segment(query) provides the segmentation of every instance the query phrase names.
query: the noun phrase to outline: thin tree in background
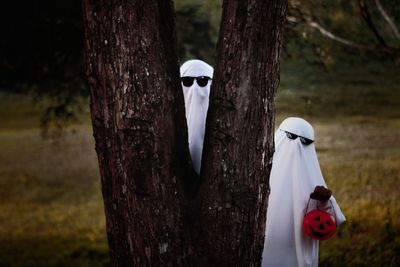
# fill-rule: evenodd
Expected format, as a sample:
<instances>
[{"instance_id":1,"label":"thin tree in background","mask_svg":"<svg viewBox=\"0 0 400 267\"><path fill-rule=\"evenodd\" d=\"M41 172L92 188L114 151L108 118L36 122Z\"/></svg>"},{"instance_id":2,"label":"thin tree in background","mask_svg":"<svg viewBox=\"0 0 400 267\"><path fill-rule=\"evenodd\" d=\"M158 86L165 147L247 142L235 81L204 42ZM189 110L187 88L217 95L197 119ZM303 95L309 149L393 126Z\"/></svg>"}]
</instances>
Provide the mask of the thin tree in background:
<instances>
[{"instance_id":1,"label":"thin tree in background","mask_svg":"<svg viewBox=\"0 0 400 267\"><path fill-rule=\"evenodd\" d=\"M111 262L115 266L259 266L264 235L268 178L273 148L274 98L278 83L279 57L282 40L282 31L287 2L283 0L224 1L220 35L207 125L202 174L198 184L190 163L183 99L179 77L173 4L164 0L107 0L83 0L86 74L90 90L92 121L101 176Z\"/></svg>"}]
</instances>

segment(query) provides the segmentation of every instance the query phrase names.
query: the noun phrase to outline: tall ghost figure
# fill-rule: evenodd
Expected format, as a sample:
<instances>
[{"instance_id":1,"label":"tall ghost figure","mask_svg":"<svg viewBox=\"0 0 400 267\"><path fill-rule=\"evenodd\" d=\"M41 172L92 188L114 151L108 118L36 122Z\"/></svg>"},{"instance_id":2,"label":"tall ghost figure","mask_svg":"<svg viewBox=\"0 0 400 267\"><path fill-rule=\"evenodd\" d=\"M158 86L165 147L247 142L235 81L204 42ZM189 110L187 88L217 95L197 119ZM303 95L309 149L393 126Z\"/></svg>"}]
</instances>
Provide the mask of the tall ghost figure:
<instances>
[{"instance_id":1,"label":"tall ghost figure","mask_svg":"<svg viewBox=\"0 0 400 267\"><path fill-rule=\"evenodd\" d=\"M211 81L213 74L213 67L212 67L203 61L199 60L188 60L180 68L180 72L184 96L186 116L188 129L189 148L194 169L200 175L202 154L204 138L206 118L209 104L209 98Z\"/></svg>"},{"instance_id":2,"label":"tall ghost figure","mask_svg":"<svg viewBox=\"0 0 400 267\"><path fill-rule=\"evenodd\" d=\"M309 197L317 185L326 186L319 164L314 144L314 131L311 125L303 119L291 117L284 120L275 134L275 150L270 178L270 186L271 190L268 206L265 239L262 263L262 267L314 267L318 266L319 241L311 238L304 233L302 223ZM330 199L336 215L337 226L346 220L333 195Z\"/></svg>"}]
</instances>

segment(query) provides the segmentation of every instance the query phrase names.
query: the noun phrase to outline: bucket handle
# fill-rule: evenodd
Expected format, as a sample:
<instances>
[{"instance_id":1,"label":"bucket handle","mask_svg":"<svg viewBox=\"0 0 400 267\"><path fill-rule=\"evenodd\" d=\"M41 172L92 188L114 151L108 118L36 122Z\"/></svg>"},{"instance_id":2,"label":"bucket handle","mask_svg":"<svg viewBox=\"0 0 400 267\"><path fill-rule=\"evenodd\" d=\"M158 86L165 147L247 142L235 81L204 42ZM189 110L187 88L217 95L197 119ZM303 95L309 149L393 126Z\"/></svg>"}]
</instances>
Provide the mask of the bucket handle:
<instances>
[{"instance_id":1,"label":"bucket handle","mask_svg":"<svg viewBox=\"0 0 400 267\"><path fill-rule=\"evenodd\" d=\"M330 204L334 214L335 221L337 222L337 218L335 209L332 203L331 199L329 199ZM311 199L310 197L307 203L306 209L304 215L305 218L308 210L308 207ZM317 204L317 209L319 209L318 206Z\"/></svg>"}]
</instances>

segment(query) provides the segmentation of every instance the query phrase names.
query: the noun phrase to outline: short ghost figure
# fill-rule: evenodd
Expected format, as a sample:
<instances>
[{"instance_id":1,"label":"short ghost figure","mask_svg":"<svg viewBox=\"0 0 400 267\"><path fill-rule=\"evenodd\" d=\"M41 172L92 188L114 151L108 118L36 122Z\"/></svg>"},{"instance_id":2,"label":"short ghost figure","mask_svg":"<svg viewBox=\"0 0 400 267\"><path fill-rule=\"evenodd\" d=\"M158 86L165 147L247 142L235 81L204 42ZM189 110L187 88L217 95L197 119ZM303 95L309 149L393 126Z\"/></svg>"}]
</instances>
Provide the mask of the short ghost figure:
<instances>
[{"instance_id":1,"label":"short ghost figure","mask_svg":"<svg viewBox=\"0 0 400 267\"><path fill-rule=\"evenodd\" d=\"M186 116L188 130L189 148L194 169L199 175L200 173L201 163L206 119L209 103L209 98L211 82L213 74L213 67L212 67L203 61L199 60L188 60L180 68L180 72L184 96Z\"/></svg>"},{"instance_id":2,"label":"short ghost figure","mask_svg":"<svg viewBox=\"0 0 400 267\"><path fill-rule=\"evenodd\" d=\"M303 230L303 220L310 194L318 186L326 187L320 168L314 144L314 131L311 125L303 119L291 117L284 120L275 134L275 150L270 178L270 184L271 192L269 197L264 248L262 262L262 267L314 267L318 266L319 241L306 235ZM345 218L334 197L329 194L327 202L319 202L328 207L333 207L336 218L336 224L338 225L344 222Z\"/></svg>"}]
</instances>

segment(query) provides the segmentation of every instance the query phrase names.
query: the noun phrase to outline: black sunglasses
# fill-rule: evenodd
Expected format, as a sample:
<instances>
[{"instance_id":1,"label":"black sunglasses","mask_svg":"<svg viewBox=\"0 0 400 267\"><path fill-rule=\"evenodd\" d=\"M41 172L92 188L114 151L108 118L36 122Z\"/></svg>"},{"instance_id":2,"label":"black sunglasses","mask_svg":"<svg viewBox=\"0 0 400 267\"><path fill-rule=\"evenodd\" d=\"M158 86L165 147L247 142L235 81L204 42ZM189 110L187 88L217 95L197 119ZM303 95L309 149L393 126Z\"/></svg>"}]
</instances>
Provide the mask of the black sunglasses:
<instances>
[{"instance_id":1,"label":"black sunglasses","mask_svg":"<svg viewBox=\"0 0 400 267\"><path fill-rule=\"evenodd\" d=\"M299 137L302 144L307 145L309 145L314 142L313 140L297 135L287 131L281 130L284 131L286 134L287 138L292 139L290 140L294 140Z\"/></svg>"},{"instance_id":2,"label":"black sunglasses","mask_svg":"<svg viewBox=\"0 0 400 267\"><path fill-rule=\"evenodd\" d=\"M197 84L201 87L205 87L208 83L209 80L211 80L211 78L206 76L202 76L196 77L184 76L186 77L181 77L182 84L187 87L189 87L193 85L194 80L196 80Z\"/></svg>"}]
</instances>

